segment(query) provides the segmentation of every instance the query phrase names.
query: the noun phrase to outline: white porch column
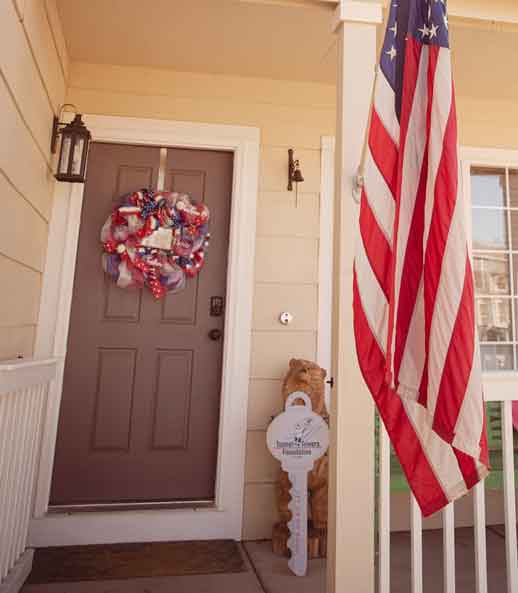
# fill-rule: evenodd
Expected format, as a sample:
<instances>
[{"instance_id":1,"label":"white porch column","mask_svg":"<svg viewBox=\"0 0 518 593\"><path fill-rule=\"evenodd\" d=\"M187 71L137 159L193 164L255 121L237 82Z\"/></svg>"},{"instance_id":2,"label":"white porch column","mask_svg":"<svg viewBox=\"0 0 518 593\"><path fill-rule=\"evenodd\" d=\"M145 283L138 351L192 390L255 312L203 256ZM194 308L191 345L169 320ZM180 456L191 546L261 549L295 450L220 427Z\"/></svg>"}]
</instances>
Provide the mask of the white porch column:
<instances>
[{"instance_id":1,"label":"white porch column","mask_svg":"<svg viewBox=\"0 0 518 593\"><path fill-rule=\"evenodd\" d=\"M353 180L359 167L368 119L376 61L376 27L383 20L380 4L367 1L341 0L336 13L336 32L338 36L339 59L336 144L336 179L334 247L333 324L333 371L335 386L333 390L330 471L328 566L327 593L374 593L374 410L371 397L364 383L358 367L353 332L352 299L353 257L357 231L358 209L352 198Z\"/></svg>"}]
</instances>

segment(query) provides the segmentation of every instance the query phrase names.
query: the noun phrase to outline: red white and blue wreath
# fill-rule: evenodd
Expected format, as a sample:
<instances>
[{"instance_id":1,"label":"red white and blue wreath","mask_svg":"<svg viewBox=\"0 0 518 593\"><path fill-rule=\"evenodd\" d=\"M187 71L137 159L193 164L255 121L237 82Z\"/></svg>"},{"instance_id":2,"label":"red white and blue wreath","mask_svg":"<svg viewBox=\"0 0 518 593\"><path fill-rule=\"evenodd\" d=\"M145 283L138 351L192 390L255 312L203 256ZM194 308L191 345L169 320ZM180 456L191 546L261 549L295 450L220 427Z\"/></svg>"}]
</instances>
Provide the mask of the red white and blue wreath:
<instances>
[{"instance_id":1,"label":"red white and blue wreath","mask_svg":"<svg viewBox=\"0 0 518 593\"><path fill-rule=\"evenodd\" d=\"M103 226L101 233L101 240L103 247L103 269L122 288L141 288L146 285L157 299L169 293L175 293L185 288L186 278L191 278L197 275L204 265L205 253L209 244L208 224L210 216L207 206L190 198L187 194L142 189L123 197Z\"/></svg>"}]
</instances>

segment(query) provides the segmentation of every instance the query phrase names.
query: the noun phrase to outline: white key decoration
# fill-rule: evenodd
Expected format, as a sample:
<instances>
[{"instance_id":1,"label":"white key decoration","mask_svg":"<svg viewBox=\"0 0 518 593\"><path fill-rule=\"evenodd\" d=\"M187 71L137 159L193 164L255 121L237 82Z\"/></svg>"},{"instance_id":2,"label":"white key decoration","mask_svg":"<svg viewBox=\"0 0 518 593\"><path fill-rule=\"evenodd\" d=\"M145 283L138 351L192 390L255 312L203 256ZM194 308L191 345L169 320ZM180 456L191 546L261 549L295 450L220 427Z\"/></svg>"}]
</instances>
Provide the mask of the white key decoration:
<instances>
[{"instance_id":1,"label":"white key decoration","mask_svg":"<svg viewBox=\"0 0 518 593\"><path fill-rule=\"evenodd\" d=\"M289 506L292 516L288 524L290 534L288 544L291 554L288 566L296 576L305 576L307 568L307 474L313 468L314 462L324 455L329 445L329 433L327 424L322 417L312 411L312 405L309 396L302 392L294 392L289 395L286 401L285 411L278 415L269 426L267 433L267 443L270 453L281 462L283 470L287 472L291 483L291 499ZM302 400L305 405L294 405L295 400Z\"/></svg>"}]
</instances>

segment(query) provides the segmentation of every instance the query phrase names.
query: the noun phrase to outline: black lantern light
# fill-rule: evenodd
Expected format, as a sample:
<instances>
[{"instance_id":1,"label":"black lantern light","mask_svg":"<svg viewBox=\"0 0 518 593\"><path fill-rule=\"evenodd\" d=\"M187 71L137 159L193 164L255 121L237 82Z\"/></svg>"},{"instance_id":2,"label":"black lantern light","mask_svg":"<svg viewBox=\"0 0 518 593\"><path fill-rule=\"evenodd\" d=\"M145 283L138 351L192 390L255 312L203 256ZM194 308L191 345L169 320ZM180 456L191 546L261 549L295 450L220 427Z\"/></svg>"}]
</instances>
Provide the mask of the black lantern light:
<instances>
[{"instance_id":1,"label":"black lantern light","mask_svg":"<svg viewBox=\"0 0 518 593\"><path fill-rule=\"evenodd\" d=\"M55 177L58 181L62 181L76 183L85 183L86 167L90 142L91 138L91 134L82 120L82 116L73 105L65 104L61 108L59 117L54 117L53 130L51 144L51 150L53 154L56 152L58 137L61 136L60 152ZM66 107L70 107L74 108L75 116L73 120L69 123L60 122L61 115Z\"/></svg>"}]
</instances>

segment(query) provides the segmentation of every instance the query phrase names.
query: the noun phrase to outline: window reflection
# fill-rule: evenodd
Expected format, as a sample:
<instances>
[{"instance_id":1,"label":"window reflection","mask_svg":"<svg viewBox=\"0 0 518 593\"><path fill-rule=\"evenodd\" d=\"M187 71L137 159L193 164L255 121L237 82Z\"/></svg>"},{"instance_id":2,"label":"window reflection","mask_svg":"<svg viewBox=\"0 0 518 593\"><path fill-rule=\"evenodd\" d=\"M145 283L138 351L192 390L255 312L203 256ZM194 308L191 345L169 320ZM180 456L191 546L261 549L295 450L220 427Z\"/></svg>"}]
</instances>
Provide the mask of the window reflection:
<instances>
[{"instance_id":1,"label":"window reflection","mask_svg":"<svg viewBox=\"0 0 518 593\"><path fill-rule=\"evenodd\" d=\"M505 197L506 193L505 170L493 169L489 168L478 167L472 168L471 177L471 194L473 206L482 206L505 207L507 202Z\"/></svg>"},{"instance_id":2,"label":"window reflection","mask_svg":"<svg viewBox=\"0 0 518 593\"><path fill-rule=\"evenodd\" d=\"M510 299L504 298L481 298L476 300L476 310L479 338L482 342L511 342L513 337L511 307L511 303Z\"/></svg>"},{"instance_id":3,"label":"window reflection","mask_svg":"<svg viewBox=\"0 0 518 593\"><path fill-rule=\"evenodd\" d=\"M508 248L507 219L506 210L473 209L473 248L477 250L504 250Z\"/></svg>"},{"instance_id":4,"label":"window reflection","mask_svg":"<svg viewBox=\"0 0 518 593\"><path fill-rule=\"evenodd\" d=\"M503 346L481 345L481 355L482 369L486 371L495 371L512 370L514 366L513 361L513 346Z\"/></svg>"},{"instance_id":5,"label":"window reflection","mask_svg":"<svg viewBox=\"0 0 518 593\"><path fill-rule=\"evenodd\" d=\"M481 295L503 294L510 295L510 277L508 256L503 254L493 253L479 253L474 256L474 268L475 288L477 293Z\"/></svg>"}]
</instances>

